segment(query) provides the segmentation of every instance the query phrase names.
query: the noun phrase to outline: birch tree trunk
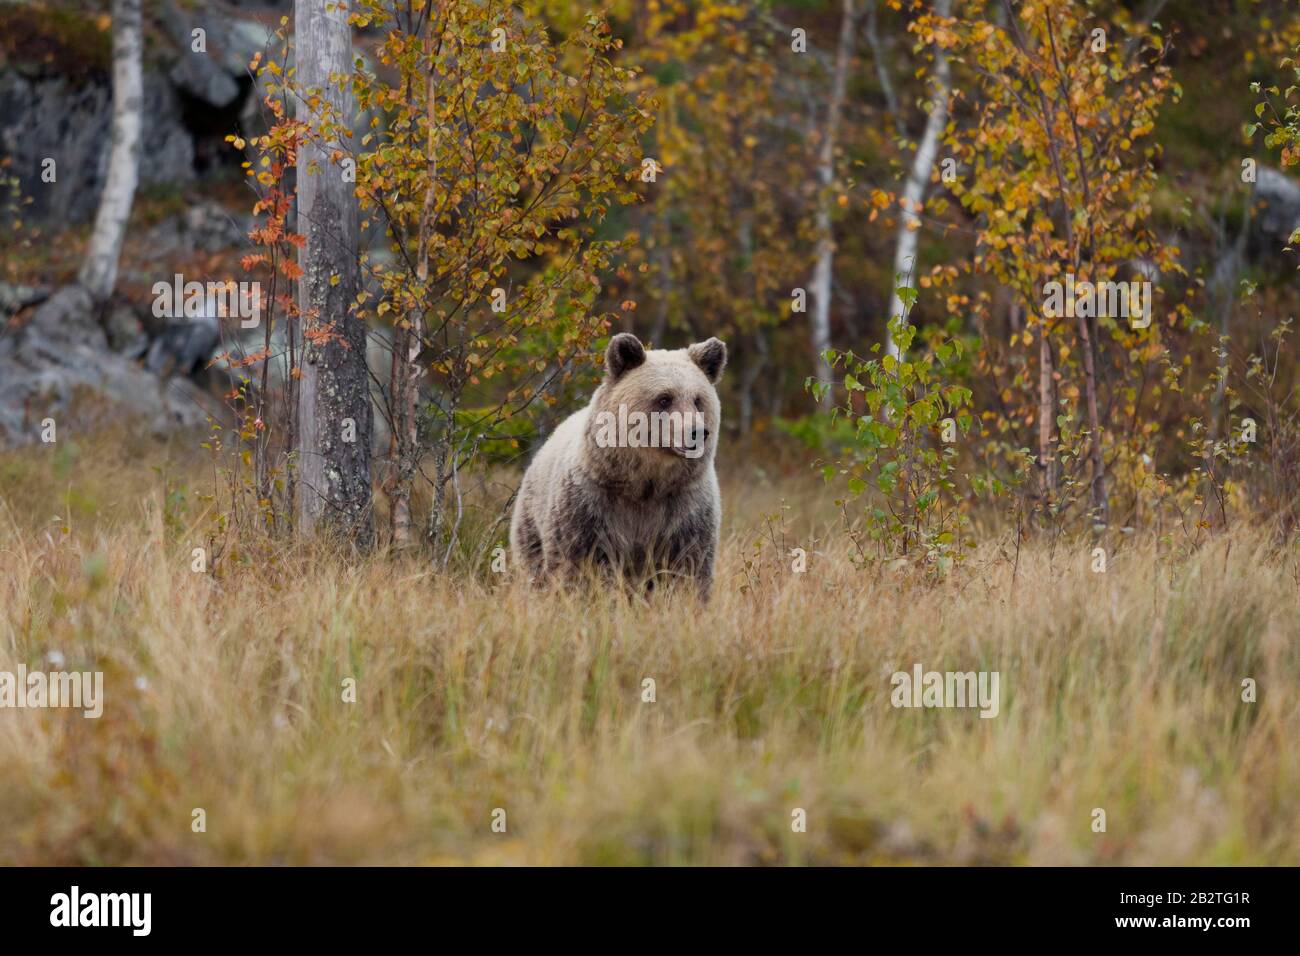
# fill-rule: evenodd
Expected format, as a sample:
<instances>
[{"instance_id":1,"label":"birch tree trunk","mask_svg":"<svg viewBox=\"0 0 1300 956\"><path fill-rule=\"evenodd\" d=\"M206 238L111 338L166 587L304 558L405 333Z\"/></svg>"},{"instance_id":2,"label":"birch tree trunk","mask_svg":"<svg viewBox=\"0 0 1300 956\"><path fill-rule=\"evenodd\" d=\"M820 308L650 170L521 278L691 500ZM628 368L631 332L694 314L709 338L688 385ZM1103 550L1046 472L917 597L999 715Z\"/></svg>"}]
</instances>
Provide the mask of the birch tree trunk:
<instances>
[{"instance_id":1,"label":"birch tree trunk","mask_svg":"<svg viewBox=\"0 0 1300 956\"><path fill-rule=\"evenodd\" d=\"M880 39L877 24L877 11L882 0L869 0L867 10L866 36L871 49L878 80L885 98L887 108L897 124L901 128L903 119L898 98L894 87L886 58L886 51Z\"/></svg>"},{"instance_id":2,"label":"birch tree trunk","mask_svg":"<svg viewBox=\"0 0 1300 956\"><path fill-rule=\"evenodd\" d=\"M1109 515L1105 468L1101 438L1102 430L1098 392L1098 374L1096 368L1096 348L1093 336L1093 320L1081 316L1076 319L1085 375L1085 399L1090 431L1089 457L1091 462L1090 491L1094 522L1103 525L1108 524Z\"/></svg>"},{"instance_id":3,"label":"birch tree trunk","mask_svg":"<svg viewBox=\"0 0 1300 956\"><path fill-rule=\"evenodd\" d=\"M1054 442L1055 432L1054 410L1055 406L1054 364L1047 317L1039 317L1039 370L1037 423L1038 427L1038 457L1037 462L1040 478L1040 491L1045 507L1050 507L1054 499L1057 485L1057 473Z\"/></svg>"},{"instance_id":4,"label":"birch tree trunk","mask_svg":"<svg viewBox=\"0 0 1300 956\"><path fill-rule=\"evenodd\" d=\"M916 255L921 224L920 215L937 154L940 138L948 122L948 100L951 89L951 74L948 60L942 48L935 46L933 102L905 184L901 200L902 213L897 236L890 290L889 320L902 315L907 311L897 289L901 285L910 289L916 286ZM937 15L947 17L951 14L952 0L938 0L934 8ZM886 346L888 354L898 357L900 348L886 327Z\"/></svg>"},{"instance_id":5,"label":"birch tree trunk","mask_svg":"<svg viewBox=\"0 0 1300 956\"><path fill-rule=\"evenodd\" d=\"M399 552L414 546L413 523L410 508L412 487L421 452L418 433L418 408L419 382L423 372L418 360L423 348L424 323L422 313L417 311L395 328L391 391L396 410L391 448L397 470L390 492L390 524L393 548ZM416 275L422 287L428 280L430 246L436 226L434 216L437 179L436 152L436 76L433 61L433 48L431 40L425 47L430 60L426 82L427 162L428 182L419 221ZM439 468L435 493L435 509L441 508L442 474ZM437 513L431 515L431 528L436 526L441 516Z\"/></svg>"},{"instance_id":6,"label":"birch tree trunk","mask_svg":"<svg viewBox=\"0 0 1300 956\"><path fill-rule=\"evenodd\" d=\"M353 311L358 290L358 210L352 185L329 155L338 144L319 134L321 117L300 97L297 117L315 130L299 148L297 159L298 229L306 240L298 255L303 274L298 288L302 350L298 403L297 516L301 535L325 529L365 549L372 543L370 453L373 412L369 393L365 328ZM295 0L296 81L305 93L316 88L336 123L349 124L355 108L348 85L330 82L330 74L350 74L352 45L346 10L334 0Z\"/></svg>"},{"instance_id":7,"label":"birch tree trunk","mask_svg":"<svg viewBox=\"0 0 1300 956\"><path fill-rule=\"evenodd\" d=\"M107 302L115 286L121 249L138 181L143 102L141 0L112 0L112 95L113 103L109 162L106 183L101 196L85 259L79 271L78 282L89 294L97 307Z\"/></svg>"},{"instance_id":8,"label":"birch tree trunk","mask_svg":"<svg viewBox=\"0 0 1300 956\"><path fill-rule=\"evenodd\" d=\"M1239 275L1245 261L1246 247L1255 195L1252 188L1251 201L1246 204L1240 229L1230 250L1225 253L1219 250L1219 259L1211 275L1209 286L1212 302L1216 302L1219 313L1219 352L1217 366L1217 380L1211 406L1207 435L1212 443L1228 431L1229 422L1224 418L1220 429L1220 421L1225 402L1229 363L1228 343ZM1220 238L1226 238L1226 227L1218 230Z\"/></svg>"},{"instance_id":9,"label":"birch tree trunk","mask_svg":"<svg viewBox=\"0 0 1300 956\"><path fill-rule=\"evenodd\" d=\"M813 300L811 331L812 344L815 355L817 380L828 385L832 380L831 369L822 354L831 347L830 324L830 306L833 272L834 242L831 218L831 189L834 179L834 158L850 64L854 54L854 37L856 26L855 0L843 0L843 10L830 96L820 146L817 168L819 190L815 218L816 250L811 292ZM821 399L821 408L829 410L833 397L828 386Z\"/></svg>"},{"instance_id":10,"label":"birch tree trunk","mask_svg":"<svg viewBox=\"0 0 1300 956\"><path fill-rule=\"evenodd\" d=\"M656 348L663 346L668 326L673 286L671 251L672 230L667 200L661 197L658 201L655 257L658 283L658 301L655 319L650 334L650 340Z\"/></svg>"}]
</instances>

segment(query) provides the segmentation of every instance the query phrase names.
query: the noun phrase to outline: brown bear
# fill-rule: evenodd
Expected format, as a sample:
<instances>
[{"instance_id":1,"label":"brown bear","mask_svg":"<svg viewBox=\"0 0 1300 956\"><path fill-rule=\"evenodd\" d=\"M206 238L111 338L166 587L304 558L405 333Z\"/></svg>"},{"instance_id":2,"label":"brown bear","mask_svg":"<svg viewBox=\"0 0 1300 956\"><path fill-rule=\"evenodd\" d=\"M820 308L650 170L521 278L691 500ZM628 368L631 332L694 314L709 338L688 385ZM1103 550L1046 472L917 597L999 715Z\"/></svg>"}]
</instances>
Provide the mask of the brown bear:
<instances>
[{"instance_id":1,"label":"brown bear","mask_svg":"<svg viewBox=\"0 0 1300 956\"><path fill-rule=\"evenodd\" d=\"M720 402L715 388L726 362L726 346L715 337L680 350L646 350L634 334L613 335L605 354L605 377L586 408L567 418L548 439L525 472L512 515L510 534L513 563L537 583L557 578L570 580L584 566L594 566L622 577L629 585L652 587L665 580L692 581L702 599L709 596L720 528L721 502L714 464L720 421Z\"/></svg>"}]
</instances>

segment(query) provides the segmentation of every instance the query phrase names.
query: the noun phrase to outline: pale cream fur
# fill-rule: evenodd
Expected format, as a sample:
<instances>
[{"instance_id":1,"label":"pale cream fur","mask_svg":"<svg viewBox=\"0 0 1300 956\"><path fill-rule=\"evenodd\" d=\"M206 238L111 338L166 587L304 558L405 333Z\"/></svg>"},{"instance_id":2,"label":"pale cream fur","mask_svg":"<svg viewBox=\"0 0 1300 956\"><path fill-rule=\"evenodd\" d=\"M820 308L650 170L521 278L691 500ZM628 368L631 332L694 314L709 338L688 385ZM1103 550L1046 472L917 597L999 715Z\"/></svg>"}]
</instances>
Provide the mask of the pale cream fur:
<instances>
[{"instance_id":1,"label":"pale cream fur","mask_svg":"<svg viewBox=\"0 0 1300 956\"><path fill-rule=\"evenodd\" d=\"M720 495L714 465L721 409L714 385L725 364L725 346L715 338L686 349L645 351L633 336L623 334L610 341L606 377L587 407L567 418L548 439L527 470L517 498L511 526L512 555L516 565L538 582L589 563L610 567L635 580L688 577L707 595L711 579L721 515ZM645 413L669 411L692 417L697 410L708 433L701 456L686 458L682 448L600 447L596 439L601 411L617 416L621 405ZM672 404L665 408L659 400L670 397Z\"/></svg>"}]
</instances>

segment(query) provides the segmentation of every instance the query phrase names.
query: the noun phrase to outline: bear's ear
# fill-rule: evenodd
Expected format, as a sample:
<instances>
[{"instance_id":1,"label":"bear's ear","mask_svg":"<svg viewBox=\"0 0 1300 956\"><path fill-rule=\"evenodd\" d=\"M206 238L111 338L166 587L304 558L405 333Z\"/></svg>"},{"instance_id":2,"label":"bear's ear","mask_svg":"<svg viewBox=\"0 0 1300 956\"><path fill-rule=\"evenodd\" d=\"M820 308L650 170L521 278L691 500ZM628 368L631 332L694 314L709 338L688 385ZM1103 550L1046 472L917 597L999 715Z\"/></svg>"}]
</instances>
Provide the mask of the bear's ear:
<instances>
[{"instance_id":1,"label":"bear's ear","mask_svg":"<svg viewBox=\"0 0 1300 956\"><path fill-rule=\"evenodd\" d=\"M628 333L619 333L611 338L607 348L605 359L606 369L611 380L616 380L628 371L642 365L646 359L644 347L634 334Z\"/></svg>"},{"instance_id":2,"label":"bear's ear","mask_svg":"<svg viewBox=\"0 0 1300 956\"><path fill-rule=\"evenodd\" d=\"M717 383L725 366L727 357L725 344L715 336L703 342L694 344L688 348L688 355L702 370L711 383Z\"/></svg>"}]
</instances>

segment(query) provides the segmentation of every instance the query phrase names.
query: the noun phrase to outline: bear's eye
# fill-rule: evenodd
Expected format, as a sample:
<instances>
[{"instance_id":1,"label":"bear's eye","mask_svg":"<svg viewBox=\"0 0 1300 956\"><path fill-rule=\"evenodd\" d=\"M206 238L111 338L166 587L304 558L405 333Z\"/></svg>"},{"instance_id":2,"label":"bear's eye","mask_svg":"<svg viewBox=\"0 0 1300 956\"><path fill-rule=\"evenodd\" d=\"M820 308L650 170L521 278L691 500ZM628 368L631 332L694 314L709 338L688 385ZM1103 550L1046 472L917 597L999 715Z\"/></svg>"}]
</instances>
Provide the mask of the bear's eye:
<instances>
[{"instance_id":1,"label":"bear's eye","mask_svg":"<svg viewBox=\"0 0 1300 956\"><path fill-rule=\"evenodd\" d=\"M703 400L701 396L696 396L694 400L694 404L697 411L703 411Z\"/></svg>"},{"instance_id":2,"label":"bear's eye","mask_svg":"<svg viewBox=\"0 0 1300 956\"><path fill-rule=\"evenodd\" d=\"M655 405L660 408L668 408L673 403L673 397L671 393L661 393L655 400Z\"/></svg>"}]
</instances>

